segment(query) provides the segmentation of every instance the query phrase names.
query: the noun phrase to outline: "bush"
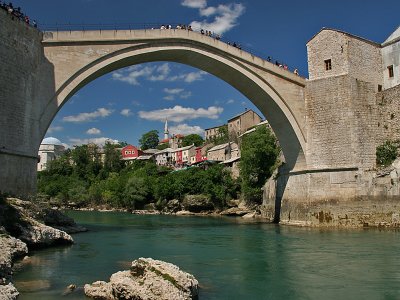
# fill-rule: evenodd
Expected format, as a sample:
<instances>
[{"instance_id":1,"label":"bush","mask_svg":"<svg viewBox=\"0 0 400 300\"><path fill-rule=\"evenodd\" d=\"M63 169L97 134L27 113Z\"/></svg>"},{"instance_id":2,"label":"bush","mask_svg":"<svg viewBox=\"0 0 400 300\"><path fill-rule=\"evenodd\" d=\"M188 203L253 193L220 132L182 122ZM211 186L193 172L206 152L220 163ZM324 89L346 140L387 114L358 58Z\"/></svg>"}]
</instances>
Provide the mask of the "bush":
<instances>
[{"instance_id":1,"label":"bush","mask_svg":"<svg viewBox=\"0 0 400 300\"><path fill-rule=\"evenodd\" d=\"M381 145L378 146L376 150L376 161L379 166L387 166L391 164L397 157L397 143L396 143L392 141L385 141L385 143Z\"/></svg>"}]
</instances>

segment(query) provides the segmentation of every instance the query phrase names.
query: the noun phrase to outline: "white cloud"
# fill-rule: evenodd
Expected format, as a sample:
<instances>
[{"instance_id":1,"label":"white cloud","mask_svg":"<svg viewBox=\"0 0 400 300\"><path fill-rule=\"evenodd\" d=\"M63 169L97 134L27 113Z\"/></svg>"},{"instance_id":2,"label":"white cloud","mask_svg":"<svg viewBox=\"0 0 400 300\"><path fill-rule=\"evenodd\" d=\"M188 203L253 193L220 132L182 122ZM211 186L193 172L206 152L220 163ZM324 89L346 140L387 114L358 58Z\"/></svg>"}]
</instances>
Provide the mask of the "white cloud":
<instances>
[{"instance_id":1,"label":"white cloud","mask_svg":"<svg viewBox=\"0 0 400 300\"><path fill-rule=\"evenodd\" d=\"M189 91L185 91L185 89L181 88L173 88L175 89L164 88L164 90L163 91L168 95L162 98L169 101L174 100L175 100L175 97L178 97L182 99L186 99L190 97L193 94Z\"/></svg>"},{"instance_id":2,"label":"white cloud","mask_svg":"<svg viewBox=\"0 0 400 300\"><path fill-rule=\"evenodd\" d=\"M181 5L192 8L202 8L206 7L207 3L207 1L205 0L183 0L181 3Z\"/></svg>"},{"instance_id":3,"label":"white cloud","mask_svg":"<svg viewBox=\"0 0 400 300\"><path fill-rule=\"evenodd\" d=\"M179 80L189 83L195 82L193 81L203 80L203 75L209 74L207 72L203 71L198 71L196 72L191 72L173 76L169 78L169 81L179 81Z\"/></svg>"},{"instance_id":4,"label":"white cloud","mask_svg":"<svg viewBox=\"0 0 400 300\"><path fill-rule=\"evenodd\" d=\"M90 138L86 139L70 138L69 140L71 144L71 145L75 145L77 146L85 144L94 143L94 144L103 146L106 142L109 142L113 144L120 143L118 142L120 141L105 137L101 137L97 138Z\"/></svg>"},{"instance_id":5,"label":"white cloud","mask_svg":"<svg viewBox=\"0 0 400 300\"><path fill-rule=\"evenodd\" d=\"M199 21L194 21L190 24L195 30L202 28L206 30L210 30L215 33L222 34L228 31L237 25L237 21L240 16L245 12L245 7L243 4L239 3L221 4L215 7L207 7L205 0L205 5L199 6L201 5L184 5L184 3L181 3L182 5L193 8L198 8L200 16L206 17L205 20ZM212 16L215 18L211 21L206 19Z\"/></svg>"},{"instance_id":6,"label":"white cloud","mask_svg":"<svg viewBox=\"0 0 400 300\"><path fill-rule=\"evenodd\" d=\"M203 75L208 74L207 72L201 71L192 72L175 75L171 75L172 70L169 63L164 63L158 66L141 66L139 65L130 67L116 71L112 74L112 79L127 83L135 86L140 85L139 78L150 81L167 81L165 82L183 81L189 83L199 80L203 80Z\"/></svg>"},{"instance_id":7,"label":"white cloud","mask_svg":"<svg viewBox=\"0 0 400 300\"><path fill-rule=\"evenodd\" d=\"M228 104L232 104L236 102L232 99L230 99L225 103Z\"/></svg>"},{"instance_id":8,"label":"white cloud","mask_svg":"<svg viewBox=\"0 0 400 300\"><path fill-rule=\"evenodd\" d=\"M62 131L64 128L61 126L52 126L48 128L47 133L50 133Z\"/></svg>"},{"instance_id":9,"label":"white cloud","mask_svg":"<svg viewBox=\"0 0 400 300\"><path fill-rule=\"evenodd\" d=\"M140 85L138 78L145 76L146 77L151 75L155 68L147 66L143 67L139 66L132 66L124 70L115 71L112 75L112 79L120 81L125 82L132 85Z\"/></svg>"},{"instance_id":10,"label":"white cloud","mask_svg":"<svg viewBox=\"0 0 400 300\"><path fill-rule=\"evenodd\" d=\"M196 109L187 107L187 108L177 105L176 107L150 111L139 111L139 117L143 119L157 121L162 121L164 122L166 118L173 122L182 122L186 120L190 120L200 118L218 119L219 115L224 111L222 107L209 106L207 109L203 108Z\"/></svg>"},{"instance_id":11,"label":"white cloud","mask_svg":"<svg viewBox=\"0 0 400 300\"><path fill-rule=\"evenodd\" d=\"M174 95L179 94L185 90L181 88L168 89L170 88L164 88L164 91L165 93Z\"/></svg>"},{"instance_id":12,"label":"white cloud","mask_svg":"<svg viewBox=\"0 0 400 300\"><path fill-rule=\"evenodd\" d=\"M154 72L152 75L148 76L148 80L153 81L163 81L168 80L168 75L169 75L171 70L168 63L164 63L153 70Z\"/></svg>"},{"instance_id":13,"label":"white cloud","mask_svg":"<svg viewBox=\"0 0 400 300\"><path fill-rule=\"evenodd\" d=\"M92 135L96 135L101 134L101 130L100 130L96 128L91 128L87 130L86 133Z\"/></svg>"},{"instance_id":14,"label":"white cloud","mask_svg":"<svg viewBox=\"0 0 400 300\"><path fill-rule=\"evenodd\" d=\"M132 115L133 114L130 109L126 108L127 109L122 109L120 113L122 115L126 117L128 117Z\"/></svg>"},{"instance_id":15,"label":"white cloud","mask_svg":"<svg viewBox=\"0 0 400 300\"><path fill-rule=\"evenodd\" d=\"M88 113L81 113L77 115L73 115L64 117L63 120L65 122L72 122L77 123L88 122L93 121L98 118L104 118L110 115L113 111L114 110L103 108L98 108L96 111Z\"/></svg>"},{"instance_id":16,"label":"white cloud","mask_svg":"<svg viewBox=\"0 0 400 300\"><path fill-rule=\"evenodd\" d=\"M186 123L184 124L179 124L175 126L171 126L169 129L170 132L174 134L181 134L185 135L192 134L197 134L201 135L204 133L204 129L203 129L199 126L193 126L187 125Z\"/></svg>"}]
</instances>

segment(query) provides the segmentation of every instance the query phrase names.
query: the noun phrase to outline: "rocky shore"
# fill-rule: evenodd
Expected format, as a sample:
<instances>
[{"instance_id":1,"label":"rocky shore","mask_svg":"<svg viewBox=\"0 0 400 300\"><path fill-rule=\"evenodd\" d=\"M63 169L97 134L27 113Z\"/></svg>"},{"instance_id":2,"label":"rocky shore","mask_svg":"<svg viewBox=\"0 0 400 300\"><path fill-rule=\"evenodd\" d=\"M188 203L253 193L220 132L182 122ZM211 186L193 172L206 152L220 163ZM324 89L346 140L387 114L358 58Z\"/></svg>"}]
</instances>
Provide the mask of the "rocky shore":
<instances>
[{"instance_id":1,"label":"rocky shore","mask_svg":"<svg viewBox=\"0 0 400 300\"><path fill-rule=\"evenodd\" d=\"M13 262L17 259L23 257L28 254L28 249L33 249L62 244L72 244L73 240L69 233L74 233L82 231L86 231L86 229L78 225L70 218L64 215L60 212L44 206L14 198L7 198L1 197L0 204L0 299L9 300L17 298L19 294L12 282L12 272Z\"/></svg>"},{"instance_id":2,"label":"rocky shore","mask_svg":"<svg viewBox=\"0 0 400 300\"><path fill-rule=\"evenodd\" d=\"M139 299L143 300L158 299L168 299L181 300L198 299L199 291L198 282L194 276L181 270L173 264L149 258L140 258L132 262L131 270L121 271L113 274L110 278L110 282L98 281L84 286L84 291L86 296L96 299L112 300L121 299Z\"/></svg>"}]
</instances>

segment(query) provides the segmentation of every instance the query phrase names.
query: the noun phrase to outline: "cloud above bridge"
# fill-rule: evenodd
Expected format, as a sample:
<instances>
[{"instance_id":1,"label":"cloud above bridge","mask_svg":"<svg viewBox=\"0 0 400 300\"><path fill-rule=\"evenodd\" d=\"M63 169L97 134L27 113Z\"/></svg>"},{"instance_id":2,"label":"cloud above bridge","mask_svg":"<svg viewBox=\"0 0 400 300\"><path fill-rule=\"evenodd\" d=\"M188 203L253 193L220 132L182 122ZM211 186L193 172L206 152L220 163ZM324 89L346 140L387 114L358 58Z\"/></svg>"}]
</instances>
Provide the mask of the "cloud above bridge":
<instances>
[{"instance_id":1,"label":"cloud above bridge","mask_svg":"<svg viewBox=\"0 0 400 300\"><path fill-rule=\"evenodd\" d=\"M131 112L131 109L127 108L123 109L120 111L120 113L121 115L127 117L128 117L130 116L134 114Z\"/></svg>"},{"instance_id":2,"label":"cloud above bridge","mask_svg":"<svg viewBox=\"0 0 400 300\"><path fill-rule=\"evenodd\" d=\"M115 80L128 83L128 84L138 86L140 85L139 79L141 78L150 81L164 81L169 82L182 81L187 83L191 83L199 80L203 80L204 75L209 73L202 71L197 71L185 73L181 73L176 75L172 74L172 71L169 63L164 63L160 65L137 65L129 67L113 72L112 77Z\"/></svg>"},{"instance_id":3,"label":"cloud above bridge","mask_svg":"<svg viewBox=\"0 0 400 300\"><path fill-rule=\"evenodd\" d=\"M199 14L201 17L205 17L205 19L201 21L193 21L190 25L196 30L202 29L209 30L216 33L221 34L225 33L237 25L238 25L237 21L240 16L245 12L245 7L243 4L239 3L221 4L217 6L207 6L207 0L182 0L181 5L191 8L199 9Z\"/></svg>"},{"instance_id":4,"label":"cloud above bridge","mask_svg":"<svg viewBox=\"0 0 400 300\"><path fill-rule=\"evenodd\" d=\"M89 112L81 113L77 115L73 115L64 117L63 120L65 122L79 123L88 122L94 121L99 118L104 118L110 115L113 111L114 110L103 108L98 108L97 110L93 112Z\"/></svg>"},{"instance_id":5,"label":"cloud above bridge","mask_svg":"<svg viewBox=\"0 0 400 300\"><path fill-rule=\"evenodd\" d=\"M182 122L187 120L191 120L201 118L218 119L220 114L224 111L222 107L211 106L206 109L204 108L200 108L196 109L177 105L175 107L149 111L139 111L138 115L140 118L153 121L160 121L164 122L166 118L170 121L175 122Z\"/></svg>"}]
</instances>

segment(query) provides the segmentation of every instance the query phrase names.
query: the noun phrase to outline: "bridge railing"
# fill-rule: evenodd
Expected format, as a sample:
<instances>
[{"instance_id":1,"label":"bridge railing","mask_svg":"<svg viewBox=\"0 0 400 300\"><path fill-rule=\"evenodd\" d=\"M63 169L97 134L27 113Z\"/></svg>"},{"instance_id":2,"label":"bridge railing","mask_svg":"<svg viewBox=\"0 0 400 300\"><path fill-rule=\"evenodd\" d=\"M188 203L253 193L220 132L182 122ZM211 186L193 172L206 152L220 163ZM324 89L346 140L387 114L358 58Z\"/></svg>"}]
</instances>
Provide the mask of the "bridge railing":
<instances>
[{"instance_id":1,"label":"bridge railing","mask_svg":"<svg viewBox=\"0 0 400 300\"><path fill-rule=\"evenodd\" d=\"M177 29L177 26L181 26L181 23L159 23L100 23L96 24L88 23L81 23L75 24L67 23L45 24L39 24L40 31L87 31L100 30L129 30L160 29L164 25L167 29L170 25L172 29ZM269 62L277 67L283 68L290 72L294 72L295 68L290 69L284 61L275 58L271 55L258 51L253 48L248 46L244 43L242 43L227 36L222 35L218 37L219 40L239 49L243 50L253 55L261 58ZM202 28L194 28L193 26L192 31L200 33ZM213 33L210 37L217 38L217 34ZM188 25L185 25L187 30Z\"/></svg>"}]
</instances>

